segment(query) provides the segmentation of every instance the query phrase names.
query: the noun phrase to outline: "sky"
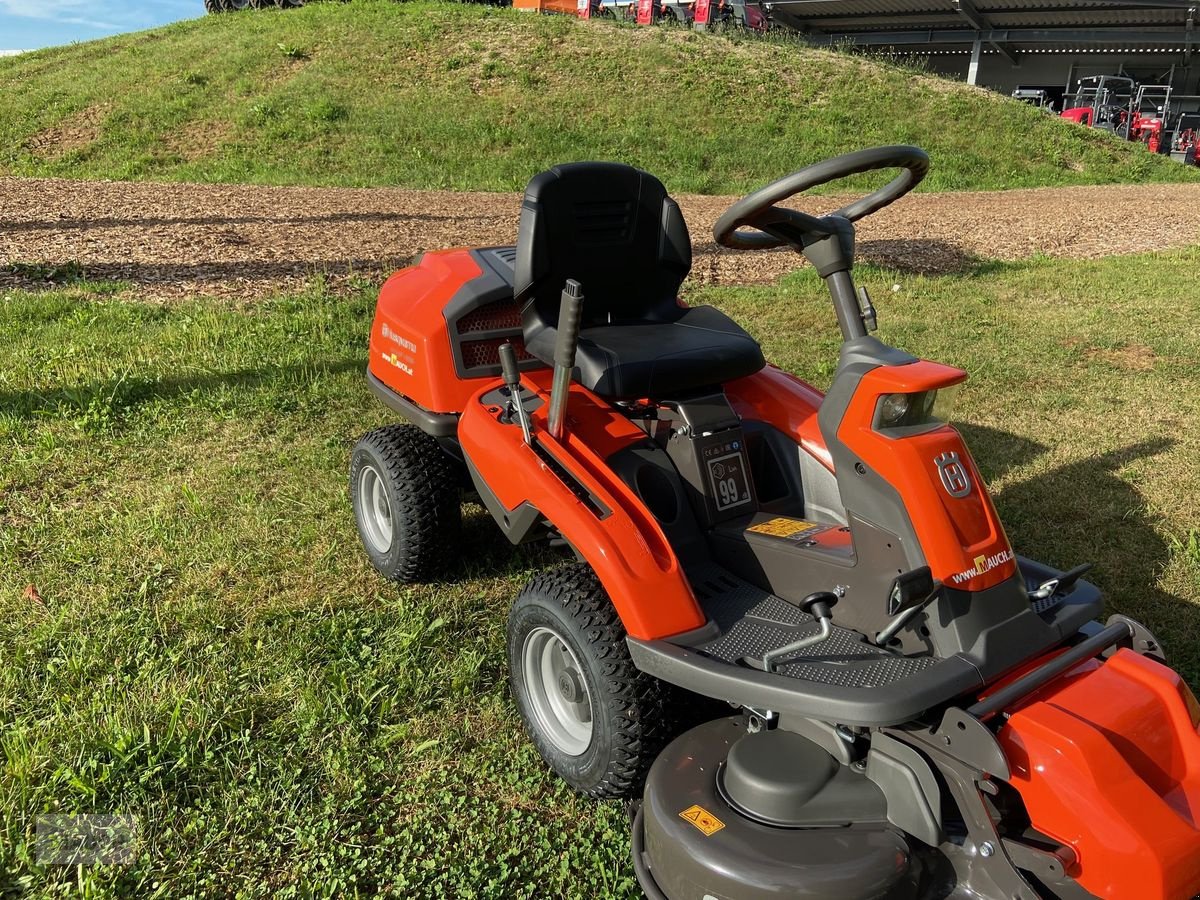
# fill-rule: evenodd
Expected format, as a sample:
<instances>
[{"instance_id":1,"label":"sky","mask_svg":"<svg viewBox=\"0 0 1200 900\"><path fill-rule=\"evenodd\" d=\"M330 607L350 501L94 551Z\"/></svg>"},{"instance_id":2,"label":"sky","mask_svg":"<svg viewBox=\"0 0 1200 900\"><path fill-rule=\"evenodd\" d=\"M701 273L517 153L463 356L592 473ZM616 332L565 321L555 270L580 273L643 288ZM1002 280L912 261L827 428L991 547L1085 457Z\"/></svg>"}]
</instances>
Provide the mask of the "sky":
<instances>
[{"instance_id":1,"label":"sky","mask_svg":"<svg viewBox=\"0 0 1200 900\"><path fill-rule=\"evenodd\" d=\"M186 18L204 15L203 0L0 0L0 50L26 50L88 40L129 31L142 30Z\"/></svg>"}]
</instances>

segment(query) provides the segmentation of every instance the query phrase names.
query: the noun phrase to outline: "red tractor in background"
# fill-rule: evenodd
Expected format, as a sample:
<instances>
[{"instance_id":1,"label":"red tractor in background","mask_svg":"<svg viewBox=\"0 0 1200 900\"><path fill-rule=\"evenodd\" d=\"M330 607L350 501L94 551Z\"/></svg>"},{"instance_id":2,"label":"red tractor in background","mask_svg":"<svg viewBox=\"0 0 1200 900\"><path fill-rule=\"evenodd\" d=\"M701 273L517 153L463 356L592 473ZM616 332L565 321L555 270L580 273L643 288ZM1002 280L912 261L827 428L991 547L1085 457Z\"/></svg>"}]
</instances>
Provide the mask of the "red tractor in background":
<instances>
[{"instance_id":1,"label":"red tractor in background","mask_svg":"<svg viewBox=\"0 0 1200 900\"><path fill-rule=\"evenodd\" d=\"M1129 77L1104 75L1080 79L1075 94L1066 98L1067 108L1061 113L1062 117L1085 126L1110 131L1126 140L1143 142L1151 153L1163 153L1173 150L1181 129L1176 130L1175 141L1168 140L1166 125L1170 113L1173 88L1169 85L1138 85Z\"/></svg>"},{"instance_id":2,"label":"red tractor in background","mask_svg":"<svg viewBox=\"0 0 1200 900\"><path fill-rule=\"evenodd\" d=\"M1156 154L1160 152L1163 144L1164 121L1161 113L1153 116L1148 116L1135 112L1129 127L1129 139L1133 141L1140 141L1145 144L1150 152Z\"/></svg>"},{"instance_id":3,"label":"red tractor in background","mask_svg":"<svg viewBox=\"0 0 1200 900\"><path fill-rule=\"evenodd\" d=\"M1197 154L1198 144L1200 140L1200 113L1185 113L1180 116L1173 133L1170 145L1170 153L1172 158L1186 165L1200 165Z\"/></svg>"},{"instance_id":4,"label":"red tractor in background","mask_svg":"<svg viewBox=\"0 0 1200 900\"><path fill-rule=\"evenodd\" d=\"M1151 153L1167 152L1168 146L1166 139L1166 123L1169 116L1173 89L1170 85L1140 85L1131 105L1131 114L1128 138L1145 144Z\"/></svg>"},{"instance_id":5,"label":"red tractor in background","mask_svg":"<svg viewBox=\"0 0 1200 900\"><path fill-rule=\"evenodd\" d=\"M1128 139L1135 87L1134 81L1128 77L1103 75L1080 78L1075 94L1067 96L1064 101L1067 106L1061 114L1062 117L1088 127L1110 131Z\"/></svg>"}]
</instances>

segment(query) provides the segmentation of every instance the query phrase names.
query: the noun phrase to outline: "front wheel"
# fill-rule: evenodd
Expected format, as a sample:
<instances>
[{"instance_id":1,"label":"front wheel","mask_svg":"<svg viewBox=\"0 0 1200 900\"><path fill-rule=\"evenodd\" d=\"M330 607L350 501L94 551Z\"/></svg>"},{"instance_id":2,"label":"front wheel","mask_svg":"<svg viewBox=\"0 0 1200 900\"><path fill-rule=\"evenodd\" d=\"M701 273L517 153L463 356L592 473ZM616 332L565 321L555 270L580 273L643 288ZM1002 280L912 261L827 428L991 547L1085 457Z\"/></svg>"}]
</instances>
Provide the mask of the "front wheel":
<instances>
[{"instance_id":1,"label":"front wheel","mask_svg":"<svg viewBox=\"0 0 1200 900\"><path fill-rule=\"evenodd\" d=\"M625 643L625 631L603 587L587 564L571 563L538 576L518 596L509 615L507 639L512 689L527 731L545 762L565 781L584 795L599 798L631 798L639 794L649 767L669 736L662 683L634 668Z\"/></svg>"}]
</instances>

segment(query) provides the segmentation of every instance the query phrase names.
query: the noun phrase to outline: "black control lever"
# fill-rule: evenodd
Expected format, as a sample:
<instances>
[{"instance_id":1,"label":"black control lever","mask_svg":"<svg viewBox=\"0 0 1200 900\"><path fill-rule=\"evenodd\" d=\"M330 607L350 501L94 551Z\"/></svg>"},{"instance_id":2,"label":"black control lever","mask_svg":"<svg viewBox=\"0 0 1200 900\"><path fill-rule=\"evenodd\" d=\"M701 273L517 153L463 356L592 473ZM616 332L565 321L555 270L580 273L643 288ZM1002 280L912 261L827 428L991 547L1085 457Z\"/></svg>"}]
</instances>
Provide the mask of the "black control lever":
<instances>
[{"instance_id":1,"label":"black control lever","mask_svg":"<svg viewBox=\"0 0 1200 900\"><path fill-rule=\"evenodd\" d=\"M570 382L575 363L584 297L580 282L568 278L562 291L560 310L557 325L557 336L554 355L555 364L548 416L549 434L556 440L561 440Z\"/></svg>"},{"instance_id":2,"label":"black control lever","mask_svg":"<svg viewBox=\"0 0 1200 900\"><path fill-rule=\"evenodd\" d=\"M1094 564L1089 562L1077 566L1061 574L1042 583L1037 589L1029 592L1029 598L1034 601L1047 599L1057 594L1063 594L1069 591L1081 577L1093 568Z\"/></svg>"},{"instance_id":3,"label":"black control lever","mask_svg":"<svg viewBox=\"0 0 1200 900\"><path fill-rule=\"evenodd\" d=\"M519 370L514 349L511 343L505 342L498 348L503 380L509 392L510 413L515 416L521 426L525 443L530 444L532 440L530 422L522 401L522 397Z\"/></svg>"},{"instance_id":4,"label":"black control lever","mask_svg":"<svg viewBox=\"0 0 1200 900\"><path fill-rule=\"evenodd\" d=\"M811 635L765 653L760 659L744 659L746 663L770 673L778 660L795 653L802 649L818 644L828 639L832 632L832 608L839 600L837 595L827 590L810 594L801 601L799 605L802 610L817 619L821 629L817 634Z\"/></svg>"}]
</instances>

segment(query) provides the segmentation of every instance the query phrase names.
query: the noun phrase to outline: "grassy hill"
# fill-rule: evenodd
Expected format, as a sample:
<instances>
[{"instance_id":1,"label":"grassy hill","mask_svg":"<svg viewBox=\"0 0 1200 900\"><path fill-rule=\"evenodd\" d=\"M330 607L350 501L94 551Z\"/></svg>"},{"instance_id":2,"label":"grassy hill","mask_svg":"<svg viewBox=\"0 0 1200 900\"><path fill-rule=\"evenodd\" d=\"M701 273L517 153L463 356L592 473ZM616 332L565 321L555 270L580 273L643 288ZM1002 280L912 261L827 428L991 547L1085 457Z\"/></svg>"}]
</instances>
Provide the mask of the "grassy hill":
<instances>
[{"instance_id":1,"label":"grassy hill","mask_svg":"<svg viewBox=\"0 0 1200 900\"><path fill-rule=\"evenodd\" d=\"M556 162L587 158L622 159L660 173L675 191L741 192L819 158L868 144L911 141L927 148L936 160L927 188L956 189L1197 178L1196 173L1116 139L1057 120L993 94L907 69L839 53L669 29L638 29L456 4L355 0L282 13L271 11L195 19L166 28L0 60L0 172L25 175L237 182L412 186L420 188L519 189L533 172Z\"/></svg>"}]
</instances>

